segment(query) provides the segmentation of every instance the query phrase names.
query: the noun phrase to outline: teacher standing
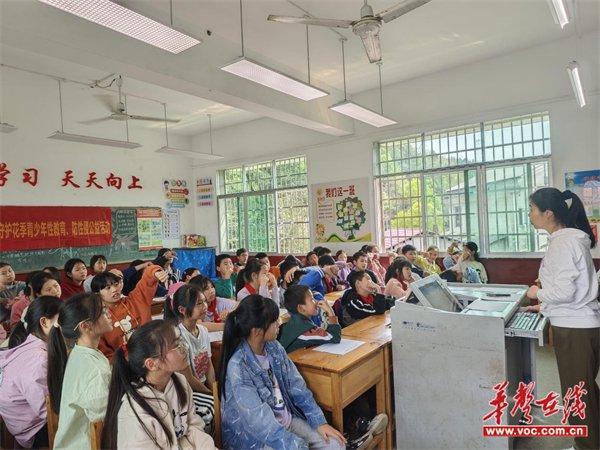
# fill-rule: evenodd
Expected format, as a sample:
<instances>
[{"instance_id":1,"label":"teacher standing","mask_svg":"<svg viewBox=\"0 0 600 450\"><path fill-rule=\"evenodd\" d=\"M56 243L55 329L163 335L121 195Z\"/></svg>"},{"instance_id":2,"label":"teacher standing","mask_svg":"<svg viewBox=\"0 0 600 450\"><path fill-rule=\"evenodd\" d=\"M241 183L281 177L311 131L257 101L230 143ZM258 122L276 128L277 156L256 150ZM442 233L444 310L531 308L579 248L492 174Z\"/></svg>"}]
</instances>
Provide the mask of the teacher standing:
<instances>
[{"instance_id":1,"label":"teacher standing","mask_svg":"<svg viewBox=\"0 0 600 450\"><path fill-rule=\"evenodd\" d=\"M575 438L575 449L600 449L600 391L596 380L600 363L600 304L598 300L598 282L590 250L597 244L580 198L569 190L562 192L555 188L541 188L530 196L530 220L535 229L543 229L549 233L548 247L539 270L540 287L534 285L529 288L527 297L540 300L539 311L550 320L554 339L554 347L558 368L563 399L569 390L583 380L587 393L580 398L586 403L585 419L570 414L569 421L570 425L588 425L588 438Z\"/></svg>"}]
</instances>

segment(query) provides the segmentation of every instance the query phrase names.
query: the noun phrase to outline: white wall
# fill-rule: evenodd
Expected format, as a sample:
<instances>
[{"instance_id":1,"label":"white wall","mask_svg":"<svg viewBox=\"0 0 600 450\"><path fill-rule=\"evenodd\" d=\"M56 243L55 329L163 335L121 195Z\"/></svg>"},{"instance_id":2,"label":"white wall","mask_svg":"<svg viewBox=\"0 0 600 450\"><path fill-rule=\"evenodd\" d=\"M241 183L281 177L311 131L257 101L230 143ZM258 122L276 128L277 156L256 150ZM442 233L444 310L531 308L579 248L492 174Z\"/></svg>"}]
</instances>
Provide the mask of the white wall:
<instances>
[{"instance_id":1,"label":"white wall","mask_svg":"<svg viewBox=\"0 0 600 450\"><path fill-rule=\"evenodd\" d=\"M535 112L548 111L551 118L552 162L553 185L564 188L564 171L600 168L599 100L600 82L600 35L596 33L581 38L578 44L572 39L565 39L396 84L384 87L384 105L386 114L397 120L400 125L381 131L355 122L356 133L351 137L333 139L304 131L266 119L217 130L214 134L214 151L227 157L228 162L195 168L195 176L214 176L220 168L234 166L246 161L257 161L289 155L305 154L308 159L309 184L367 176L373 177L372 154L373 142L382 139L487 120L503 118ZM584 86L588 99L588 106L581 110L575 103L566 69L566 64L576 57L581 66ZM210 245L219 245L217 206L196 211L196 229L207 236ZM379 91L370 91L355 96L354 101L378 110ZM194 146L206 145L207 135L194 137Z\"/></svg>"},{"instance_id":2,"label":"white wall","mask_svg":"<svg viewBox=\"0 0 600 450\"><path fill-rule=\"evenodd\" d=\"M8 134L0 133L0 162L6 163L11 173L5 186L0 188L0 204L5 205L57 205L80 206L144 206L165 207L162 178L186 178L191 185L193 178L190 163L184 158L158 154L153 152L165 144L163 131L144 128L132 124L130 128L130 140L141 143L142 147L130 150L46 139L48 135L60 128L57 82L48 78L3 67L0 72L1 78L1 120L18 126L18 130ZM90 89L69 82L63 86L65 121L65 132L92 135L125 140L124 123L112 121L99 125L87 126L76 123L80 120L104 116L106 112L94 98ZM124 187L120 190L105 187L101 190L83 187L90 171L97 172L99 183L105 185L105 180L110 172L123 177ZM35 188L21 182L21 174L24 168L34 167L39 170L39 185ZM193 207L187 206L182 213L182 233L194 233ZM72 170L81 189L61 187L64 170ZM76 117L70 113L69 105L88 103L90 114L85 117ZM126 186L131 180L131 174L141 178L142 190L128 190ZM185 148L191 144L190 140L171 136L171 144ZM178 245L178 242L165 242L165 245Z\"/></svg>"}]
</instances>

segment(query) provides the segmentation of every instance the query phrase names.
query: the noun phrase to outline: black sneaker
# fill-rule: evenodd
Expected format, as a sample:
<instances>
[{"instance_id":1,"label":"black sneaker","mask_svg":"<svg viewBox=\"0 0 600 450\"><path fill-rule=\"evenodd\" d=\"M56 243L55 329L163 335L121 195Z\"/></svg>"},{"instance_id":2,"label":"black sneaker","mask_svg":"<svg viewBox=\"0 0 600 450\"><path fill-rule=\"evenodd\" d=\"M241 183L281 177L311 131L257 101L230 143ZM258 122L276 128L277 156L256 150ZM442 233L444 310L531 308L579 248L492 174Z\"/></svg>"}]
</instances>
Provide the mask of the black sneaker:
<instances>
[{"instance_id":1,"label":"black sneaker","mask_svg":"<svg viewBox=\"0 0 600 450\"><path fill-rule=\"evenodd\" d=\"M366 433L360 436L353 438L347 438L346 449L351 450L362 450L367 448L371 444L373 440L373 436L370 432L366 432Z\"/></svg>"}]
</instances>

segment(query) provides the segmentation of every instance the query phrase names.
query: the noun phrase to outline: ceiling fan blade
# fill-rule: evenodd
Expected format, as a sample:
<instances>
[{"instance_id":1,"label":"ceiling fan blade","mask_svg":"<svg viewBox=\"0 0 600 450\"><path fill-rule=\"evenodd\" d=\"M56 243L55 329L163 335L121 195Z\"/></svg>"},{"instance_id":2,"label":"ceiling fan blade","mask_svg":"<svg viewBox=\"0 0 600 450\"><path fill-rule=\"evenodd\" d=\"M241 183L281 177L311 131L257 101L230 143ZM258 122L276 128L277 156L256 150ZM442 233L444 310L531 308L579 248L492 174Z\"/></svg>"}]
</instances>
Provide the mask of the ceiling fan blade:
<instances>
[{"instance_id":1,"label":"ceiling fan blade","mask_svg":"<svg viewBox=\"0 0 600 450\"><path fill-rule=\"evenodd\" d=\"M309 25L321 26L337 28L347 28L352 27L353 21L348 20L330 19L326 19L303 17L284 16L276 15L269 15L266 20L284 23L289 23Z\"/></svg>"},{"instance_id":2,"label":"ceiling fan blade","mask_svg":"<svg viewBox=\"0 0 600 450\"><path fill-rule=\"evenodd\" d=\"M115 106L116 100L114 96L107 94L103 94L101 95L95 95L94 97L101 103L105 106L107 112L111 112L111 113L115 110Z\"/></svg>"},{"instance_id":3,"label":"ceiling fan blade","mask_svg":"<svg viewBox=\"0 0 600 450\"><path fill-rule=\"evenodd\" d=\"M389 22L431 1L432 0L406 0L394 6L382 11L375 16L379 17L385 23Z\"/></svg>"},{"instance_id":4,"label":"ceiling fan blade","mask_svg":"<svg viewBox=\"0 0 600 450\"><path fill-rule=\"evenodd\" d=\"M381 61L381 52L379 34L366 34L360 36L362 41L370 63L375 63Z\"/></svg>"},{"instance_id":5,"label":"ceiling fan blade","mask_svg":"<svg viewBox=\"0 0 600 450\"><path fill-rule=\"evenodd\" d=\"M100 118L82 121L79 121L78 123L86 125L93 125L99 123L100 123L111 120L111 118L109 117L103 117L105 118Z\"/></svg>"},{"instance_id":6,"label":"ceiling fan blade","mask_svg":"<svg viewBox=\"0 0 600 450\"><path fill-rule=\"evenodd\" d=\"M156 122L165 122L165 119L163 118L144 116L132 115L128 115L128 118L131 120L149 121ZM169 123L178 123L181 121L178 119L167 119L166 121Z\"/></svg>"}]
</instances>

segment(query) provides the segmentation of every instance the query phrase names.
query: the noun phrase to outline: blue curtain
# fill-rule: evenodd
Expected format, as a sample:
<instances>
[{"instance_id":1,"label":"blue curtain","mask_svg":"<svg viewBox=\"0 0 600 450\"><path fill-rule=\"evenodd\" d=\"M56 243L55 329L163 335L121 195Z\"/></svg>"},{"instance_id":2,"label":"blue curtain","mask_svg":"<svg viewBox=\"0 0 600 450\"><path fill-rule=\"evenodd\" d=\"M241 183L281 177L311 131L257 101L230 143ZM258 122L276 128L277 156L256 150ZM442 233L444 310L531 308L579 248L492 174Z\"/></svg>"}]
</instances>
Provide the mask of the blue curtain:
<instances>
[{"instance_id":1,"label":"blue curtain","mask_svg":"<svg viewBox=\"0 0 600 450\"><path fill-rule=\"evenodd\" d=\"M216 277L215 258L215 248L204 248L190 249L176 248L175 250L177 257L173 263L173 267L181 272L190 267L194 267L199 269L202 275L206 276L212 279Z\"/></svg>"}]
</instances>

